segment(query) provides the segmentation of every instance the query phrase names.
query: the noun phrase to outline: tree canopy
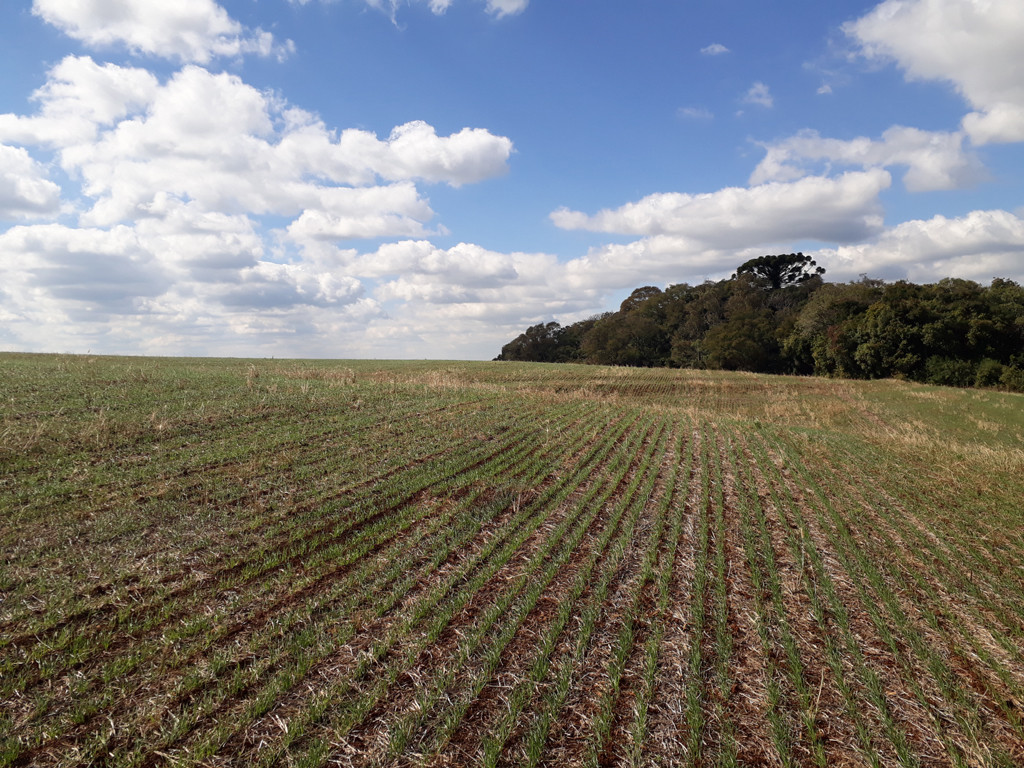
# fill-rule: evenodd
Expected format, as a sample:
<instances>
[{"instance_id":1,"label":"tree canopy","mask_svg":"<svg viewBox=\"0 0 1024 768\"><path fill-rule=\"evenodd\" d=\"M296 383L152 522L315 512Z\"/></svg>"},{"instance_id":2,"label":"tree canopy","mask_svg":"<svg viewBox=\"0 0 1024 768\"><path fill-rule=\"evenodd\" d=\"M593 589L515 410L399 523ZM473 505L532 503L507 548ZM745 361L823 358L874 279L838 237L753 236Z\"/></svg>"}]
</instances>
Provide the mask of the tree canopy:
<instances>
[{"instance_id":1,"label":"tree canopy","mask_svg":"<svg viewBox=\"0 0 1024 768\"><path fill-rule=\"evenodd\" d=\"M563 327L554 321L534 325L504 346L496 359L547 362L582 362L613 365L690 367L863 378L897 377L950 386L996 386L1024 392L1024 288L1012 281L998 278L987 287L965 280L949 278L934 284L917 285L904 281L889 283L864 277L849 283L824 283L824 271L809 256L799 253L764 256L744 262L728 280L693 285L647 286L635 289L617 310Z\"/></svg>"},{"instance_id":2,"label":"tree canopy","mask_svg":"<svg viewBox=\"0 0 1024 768\"><path fill-rule=\"evenodd\" d=\"M792 254L768 255L749 260L740 266L734 276L749 274L764 281L770 290L779 290L788 286L804 282L825 273L825 268L817 266L812 258L801 253L790 253Z\"/></svg>"}]
</instances>

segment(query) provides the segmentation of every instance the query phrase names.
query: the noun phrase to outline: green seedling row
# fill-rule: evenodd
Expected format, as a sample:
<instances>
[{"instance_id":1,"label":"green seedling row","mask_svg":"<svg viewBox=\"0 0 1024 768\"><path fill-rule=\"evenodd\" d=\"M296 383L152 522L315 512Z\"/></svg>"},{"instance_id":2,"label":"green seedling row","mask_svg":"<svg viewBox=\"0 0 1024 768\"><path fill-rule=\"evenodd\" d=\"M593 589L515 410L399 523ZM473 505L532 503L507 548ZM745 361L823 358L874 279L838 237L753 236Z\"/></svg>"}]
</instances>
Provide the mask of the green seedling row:
<instances>
[{"instance_id":1,"label":"green seedling row","mask_svg":"<svg viewBox=\"0 0 1024 768\"><path fill-rule=\"evenodd\" d=\"M972 766L1006 768L1024 764L1024 396L885 382L830 381L721 372L518 363L152 359L0 354L0 758L0 766L557 766Z\"/></svg>"}]
</instances>

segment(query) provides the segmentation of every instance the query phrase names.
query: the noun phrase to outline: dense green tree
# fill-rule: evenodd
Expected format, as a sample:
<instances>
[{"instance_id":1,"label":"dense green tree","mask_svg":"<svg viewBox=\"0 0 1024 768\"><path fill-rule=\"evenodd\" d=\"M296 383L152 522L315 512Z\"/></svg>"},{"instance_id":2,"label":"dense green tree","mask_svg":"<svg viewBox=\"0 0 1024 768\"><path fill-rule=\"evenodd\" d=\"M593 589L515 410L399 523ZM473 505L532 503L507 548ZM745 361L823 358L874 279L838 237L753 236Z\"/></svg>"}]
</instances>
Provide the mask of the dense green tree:
<instances>
[{"instance_id":1,"label":"dense green tree","mask_svg":"<svg viewBox=\"0 0 1024 768\"><path fill-rule=\"evenodd\" d=\"M556 322L550 322L546 324L542 323L530 327L522 334L504 346L496 360L515 361L560 362L559 341L564 329Z\"/></svg>"},{"instance_id":2,"label":"dense green tree","mask_svg":"<svg viewBox=\"0 0 1024 768\"><path fill-rule=\"evenodd\" d=\"M927 351L923 335L924 328L933 317L921 301L918 287L908 283L901 282L887 287L882 300L871 305L860 318L856 328L857 348L854 355L860 374L867 378L881 378L896 375L913 379L922 377Z\"/></svg>"},{"instance_id":3,"label":"dense green tree","mask_svg":"<svg viewBox=\"0 0 1024 768\"><path fill-rule=\"evenodd\" d=\"M634 311L622 314L617 313L606 316L597 322L582 338L581 349L586 359L599 364L649 367L666 365L670 351L670 342L663 330L654 320L640 312Z\"/></svg>"},{"instance_id":4,"label":"dense green tree","mask_svg":"<svg viewBox=\"0 0 1024 768\"><path fill-rule=\"evenodd\" d=\"M771 372L778 361L778 347L770 312L766 310L747 310L733 315L725 322L712 327L701 342L702 351L708 368L718 369Z\"/></svg>"},{"instance_id":5,"label":"dense green tree","mask_svg":"<svg viewBox=\"0 0 1024 768\"><path fill-rule=\"evenodd\" d=\"M584 362L585 358L581 348L582 340L586 334L604 315L596 315L568 326L563 327L558 338L559 362Z\"/></svg>"},{"instance_id":6,"label":"dense green tree","mask_svg":"<svg viewBox=\"0 0 1024 768\"><path fill-rule=\"evenodd\" d=\"M660 288L653 286L645 286L634 290L621 304L618 312L625 313L642 309L646 305L653 299L660 297L663 293Z\"/></svg>"},{"instance_id":7,"label":"dense green tree","mask_svg":"<svg viewBox=\"0 0 1024 768\"><path fill-rule=\"evenodd\" d=\"M859 369L853 357L857 343L850 320L864 314L869 307L882 297L883 282L864 277L859 281L845 284L831 283L823 285L807 299L795 317L790 331L782 343L782 351L792 372L806 374L856 376Z\"/></svg>"},{"instance_id":8,"label":"dense green tree","mask_svg":"<svg viewBox=\"0 0 1024 768\"><path fill-rule=\"evenodd\" d=\"M930 285L917 285L904 281L889 283L864 277L848 284L824 284L822 269L809 257L800 253L761 257L744 263L730 279L698 285L646 286L634 290L615 311L563 327L554 322L535 325L505 346L497 359L554 362L576 361L625 366L674 366L869 378L894 377L954 386L994 386L1024 390L1024 289L1013 281L997 279L988 288L967 280L949 278Z\"/></svg>"}]
</instances>

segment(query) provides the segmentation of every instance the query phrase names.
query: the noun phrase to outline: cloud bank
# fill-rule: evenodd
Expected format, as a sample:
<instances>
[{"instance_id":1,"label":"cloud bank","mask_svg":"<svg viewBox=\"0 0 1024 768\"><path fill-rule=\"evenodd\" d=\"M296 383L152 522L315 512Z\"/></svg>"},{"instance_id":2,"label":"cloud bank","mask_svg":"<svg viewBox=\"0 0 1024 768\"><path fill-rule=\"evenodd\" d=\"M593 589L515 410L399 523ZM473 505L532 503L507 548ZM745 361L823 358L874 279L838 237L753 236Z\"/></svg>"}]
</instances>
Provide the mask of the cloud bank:
<instances>
[{"instance_id":1,"label":"cloud bank","mask_svg":"<svg viewBox=\"0 0 1024 768\"><path fill-rule=\"evenodd\" d=\"M816 255L836 277L852 279L862 273L893 279L909 279L916 282L930 282L949 276L986 282L994 275L1006 276L1020 281L1024 272L1024 218L1003 210L979 210L954 218L936 216L928 220L910 220L889 229L871 242L818 251Z\"/></svg>"},{"instance_id":2,"label":"cloud bank","mask_svg":"<svg viewBox=\"0 0 1024 768\"><path fill-rule=\"evenodd\" d=\"M465 241L444 248L433 241L450 233L430 202L429 189L440 184L455 190L508 174L515 150L512 139L475 126L441 134L429 123L413 119L383 133L327 125L318 115L208 65L217 58L284 56L292 47L260 29L247 29L211 0L187 0L166 6L134 0L36 0L32 12L94 51L115 49L172 62L177 70L159 76L132 58L132 66L69 55L53 66L25 112L0 115L0 321L0 342L7 348L173 354L410 357L488 357L527 325L556 317L565 323L596 312L636 285L722 278L748 258L801 245L838 279L873 276L931 281L949 275L984 280L994 274L1024 280L1024 221L1018 213L995 209L886 225L883 203L895 172L910 193L962 189L987 178L976 146L1024 139L1024 87L1013 74L1023 67L1024 11L1009 3L984 5L966 0L888 0L844 29L865 57L898 65L909 77L949 82L973 110L947 132L895 125L870 138L834 139L808 129L768 142L747 183L698 194L659 191L594 213L561 206L548 219L559 229L603 236L573 254L497 250ZM527 0L486 0L481 8L497 18L522 13ZM771 90L758 80L740 99L763 108L774 106ZM708 121L711 112L695 106L678 116ZM430 12L444 14L454 0L427 0ZM394 15L401 2L365 0ZM729 52L717 42L700 50L707 57Z\"/></svg>"},{"instance_id":3,"label":"cloud bank","mask_svg":"<svg viewBox=\"0 0 1024 768\"><path fill-rule=\"evenodd\" d=\"M319 338L347 322L364 324L385 311L357 275L346 271L348 255L337 247L341 241L381 238L423 238L444 230L427 227L435 214L419 186L439 183L458 188L506 173L513 146L509 139L479 128L465 128L444 137L422 120L396 126L385 138L360 129L331 130L314 114L292 106L276 94L259 91L235 75L188 64L162 81L145 69L97 63L90 57L68 56L50 71L47 82L34 93L34 113L0 115L0 218L21 223L0 234L0 278L5 286L4 317L19 344L49 348L65 340L70 348L115 346L113 351L159 350L226 352L231 343L285 344L299 337ZM31 151L51 152L54 164L79 187L63 191ZM216 349L204 345L213 334L224 337Z\"/></svg>"},{"instance_id":4,"label":"cloud bank","mask_svg":"<svg viewBox=\"0 0 1024 768\"><path fill-rule=\"evenodd\" d=\"M822 137L815 130L804 130L794 136L772 144L765 144L766 155L749 178L753 185L775 180L790 180L800 178L817 169L820 165L868 168L907 167L903 182L908 191L914 192L957 189L971 186L988 176L976 154L964 147L964 135L960 133L930 132L903 126L894 126L884 132L880 140L860 137L850 140L839 140Z\"/></svg>"},{"instance_id":5,"label":"cloud bank","mask_svg":"<svg viewBox=\"0 0 1024 768\"><path fill-rule=\"evenodd\" d=\"M58 212L60 199L60 187L47 178L47 174L42 165L29 156L28 152L23 148L0 145L0 221L48 217Z\"/></svg>"},{"instance_id":6,"label":"cloud bank","mask_svg":"<svg viewBox=\"0 0 1024 768\"><path fill-rule=\"evenodd\" d=\"M695 195L676 193L655 194L613 210L604 210L592 215L561 208L550 216L559 228L636 235L681 235L715 248L741 247L809 238L832 242L852 241L871 235L882 227L882 217L877 195L891 184L889 174L882 170L846 173L837 178L809 177L793 182L772 182L748 188L727 188L714 193Z\"/></svg>"},{"instance_id":7,"label":"cloud bank","mask_svg":"<svg viewBox=\"0 0 1024 768\"><path fill-rule=\"evenodd\" d=\"M975 110L964 118L963 127L975 144L1024 141L1024 80L1019 76L1024 69L1024 5L1016 2L982 2L978 0L886 0L865 16L846 25L843 30L858 44L863 55L878 60L895 62L910 79L944 81L950 83Z\"/></svg>"},{"instance_id":8,"label":"cloud bank","mask_svg":"<svg viewBox=\"0 0 1024 768\"><path fill-rule=\"evenodd\" d=\"M34 0L32 9L35 14L73 38L92 48L101 49L121 45L138 54L206 64L214 57L232 57L247 54L284 57L293 49L292 43L279 44L274 41L273 35L260 29L248 30L229 16L226 10L211 0L175 0L171 2L152 2L148 0Z\"/></svg>"}]
</instances>

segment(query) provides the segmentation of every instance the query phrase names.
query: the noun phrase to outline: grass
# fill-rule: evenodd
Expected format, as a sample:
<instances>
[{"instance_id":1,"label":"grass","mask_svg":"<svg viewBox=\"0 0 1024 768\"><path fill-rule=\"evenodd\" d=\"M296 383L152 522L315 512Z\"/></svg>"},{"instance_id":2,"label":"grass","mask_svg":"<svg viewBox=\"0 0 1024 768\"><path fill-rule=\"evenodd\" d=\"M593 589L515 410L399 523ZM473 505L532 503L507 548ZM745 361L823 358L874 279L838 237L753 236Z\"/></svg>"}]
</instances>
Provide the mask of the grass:
<instances>
[{"instance_id":1,"label":"grass","mask_svg":"<svg viewBox=\"0 0 1024 768\"><path fill-rule=\"evenodd\" d=\"M666 765L889 765L1014 766L1024 760L1024 396L886 382L853 382L708 372L488 363L151 359L2 354L0 372L0 765Z\"/></svg>"}]
</instances>

